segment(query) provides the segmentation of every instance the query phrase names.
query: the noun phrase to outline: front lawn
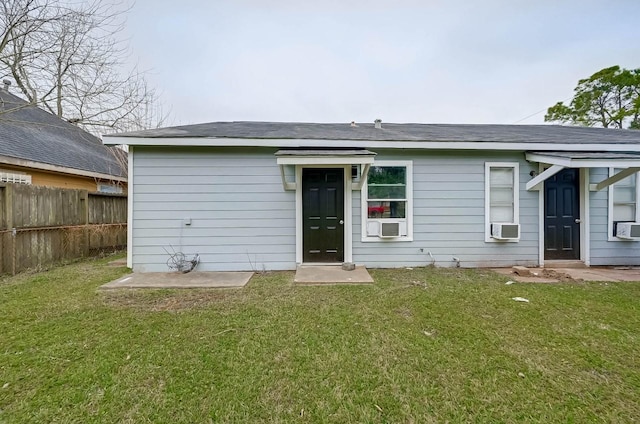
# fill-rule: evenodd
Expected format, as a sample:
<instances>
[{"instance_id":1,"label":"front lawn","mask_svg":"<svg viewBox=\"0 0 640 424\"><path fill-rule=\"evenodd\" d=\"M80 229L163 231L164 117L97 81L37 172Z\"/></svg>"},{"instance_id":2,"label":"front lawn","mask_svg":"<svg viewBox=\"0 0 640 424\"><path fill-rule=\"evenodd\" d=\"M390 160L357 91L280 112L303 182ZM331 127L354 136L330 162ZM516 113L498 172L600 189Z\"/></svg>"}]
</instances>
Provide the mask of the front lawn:
<instances>
[{"instance_id":1,"label":"front lawn","mask_svg":"<svg viewBox=\"0 0 640 424\"><path fill-rule=\"evenodd\" d=\"M507 278L484 270L449 270L425 268L410 270L373 270L374 286L293 286L293 272L256 275L244 290L206 290L96 291L97 287L126 273L124 268L108 268L105 260L81 262L42 273L0 279L0 423L52 422L191 423L228 422L559 422L629 422L640 421L640 283L504 284ZM530 303L512 301L517 296L529 299Z\"/></svg>"}]
</instances>

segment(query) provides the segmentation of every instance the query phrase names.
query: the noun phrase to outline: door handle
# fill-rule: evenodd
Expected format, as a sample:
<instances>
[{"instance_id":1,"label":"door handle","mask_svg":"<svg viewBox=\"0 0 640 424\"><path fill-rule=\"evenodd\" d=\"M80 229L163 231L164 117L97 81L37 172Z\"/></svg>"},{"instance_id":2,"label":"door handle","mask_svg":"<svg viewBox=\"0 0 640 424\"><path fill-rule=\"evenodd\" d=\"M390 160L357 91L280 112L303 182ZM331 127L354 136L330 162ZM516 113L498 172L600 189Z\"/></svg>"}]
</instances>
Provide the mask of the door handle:
<instances>
[{"instance_id":1,"label":"door handle","mask_svg":"<svg viewBox=\"0 0 640 424\"><path fill-rule=\"evenodd\" d=\"M576 218L574 222L577 224L581 223L581 219L577 218Z\"/></svg>"},{"instance_id":2,"label":"door handle","mask_svg":"<svg viewBox=\"0 0 640 424\"><path fill-rule=\"evenodd\" d=\"M340 225L343 225L344 223L343 219L342 221L341 219L339 222Z\"/></svg>"}]
</instances>

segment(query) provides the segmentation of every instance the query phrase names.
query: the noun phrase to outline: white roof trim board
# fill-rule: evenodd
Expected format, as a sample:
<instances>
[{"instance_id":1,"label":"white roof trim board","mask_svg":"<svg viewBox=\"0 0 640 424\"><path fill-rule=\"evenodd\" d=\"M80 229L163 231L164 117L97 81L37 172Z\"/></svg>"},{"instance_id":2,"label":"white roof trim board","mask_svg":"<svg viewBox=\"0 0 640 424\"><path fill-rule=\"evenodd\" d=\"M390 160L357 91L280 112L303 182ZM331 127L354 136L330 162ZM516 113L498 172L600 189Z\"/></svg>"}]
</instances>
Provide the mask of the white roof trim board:
<instances>
[{"instance_id":1,"label":"white roof trim board","mask_svg":"<svg viewBox=\"0 0 640 424\"><path fill-rule=\"evenodd\" d=\"M342 147L375 149L381 148L418 149L477 150L515 151L533 150L538 151L554 151L563 150L587 152L599 151L620 152L640 152L640 130L638 144L576 144L504 142L494 142L482 141L472 142L406 141L352 140L266 139L247 139L198 137L174 138L155 138L133 137L107 136L103 138L105 144L112 145L157 146L227 147L261 147L294 148L315 147L338 148Z\"/></svg>"}]
</instances>

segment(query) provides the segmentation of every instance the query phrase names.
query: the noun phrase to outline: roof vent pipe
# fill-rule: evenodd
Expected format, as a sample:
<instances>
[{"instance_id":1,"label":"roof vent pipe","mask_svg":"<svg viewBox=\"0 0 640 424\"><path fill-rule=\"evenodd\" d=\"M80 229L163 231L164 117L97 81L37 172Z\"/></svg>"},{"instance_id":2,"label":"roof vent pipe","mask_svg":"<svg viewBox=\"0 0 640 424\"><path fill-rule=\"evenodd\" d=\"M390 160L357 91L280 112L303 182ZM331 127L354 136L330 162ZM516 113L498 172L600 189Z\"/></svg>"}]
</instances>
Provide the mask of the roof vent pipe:
<instances>
[{"instance_id":1,"label":"roof vent pipe","mask_svg":"<svg viewBox=\"0 0 640 424\"><path fill-rule=\"evenodd\" d=\"M5 91L9 92L9 88L11 84L11 81L7 79L5 79L1 82L3 82Z\"/></svg>"},{"instance_id":2,"label":"roof vent pipe","mask_svg":"<svg viewBox=\"0 0 640 424\"><path fill-rule=\"evenodd\" d=\"M381 123L382 125L382 121L381 119L377 119L374 121L374 125L376 129L380 129L382 128Z\"/></svg>"}]
</instances>

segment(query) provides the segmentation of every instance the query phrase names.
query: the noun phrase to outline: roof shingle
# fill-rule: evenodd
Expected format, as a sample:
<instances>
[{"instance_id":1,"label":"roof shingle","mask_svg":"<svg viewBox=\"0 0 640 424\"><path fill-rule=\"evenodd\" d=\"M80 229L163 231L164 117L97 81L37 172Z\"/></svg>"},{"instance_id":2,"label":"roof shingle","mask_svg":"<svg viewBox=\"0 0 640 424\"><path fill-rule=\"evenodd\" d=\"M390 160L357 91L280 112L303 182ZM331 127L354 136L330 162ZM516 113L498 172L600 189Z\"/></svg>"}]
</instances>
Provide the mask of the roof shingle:
<instances>
[{"instance_id":1,"label":"roof shingle","mask_svg":"<svg viewBox=\"0 0 640 424\"><path fill-rule=\"evenodd\" d=\"M627 130L551 125L508 125L486 124L447 124L383 123L381 129L374 128L374 124L358 124L354 126L347 123L297 123L275 122L239 122L216 122L123 133L113 135L120 137L153 138L204 138L275 139L399 141L466 142L542 143L585 144L640 144L640 130Z\"/></svg>"},{"instance_id":2,"label":"roof shingle","mask_svg":"<svg viewBox=\"0 0 640 424\"><path fill-rule=\"evenodd\" d=\"M109 147L104 146L101 140L80 128L30 104L5 90L0 88L0 155L30 161L119 177L124 177L125 173Z\"/></svg>"}]
</instances>

